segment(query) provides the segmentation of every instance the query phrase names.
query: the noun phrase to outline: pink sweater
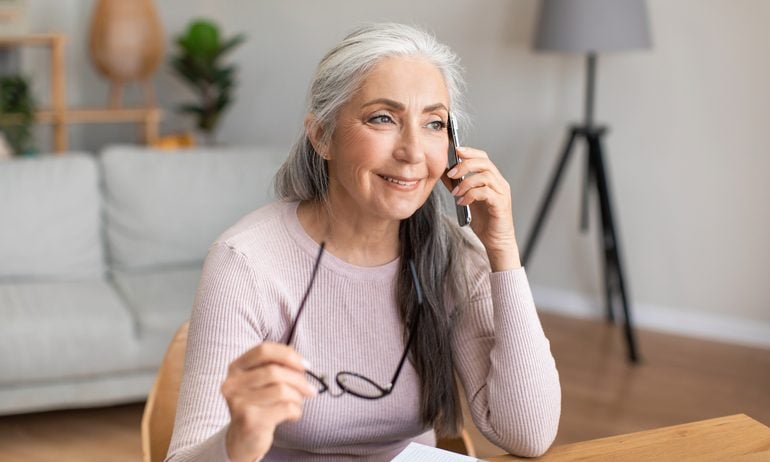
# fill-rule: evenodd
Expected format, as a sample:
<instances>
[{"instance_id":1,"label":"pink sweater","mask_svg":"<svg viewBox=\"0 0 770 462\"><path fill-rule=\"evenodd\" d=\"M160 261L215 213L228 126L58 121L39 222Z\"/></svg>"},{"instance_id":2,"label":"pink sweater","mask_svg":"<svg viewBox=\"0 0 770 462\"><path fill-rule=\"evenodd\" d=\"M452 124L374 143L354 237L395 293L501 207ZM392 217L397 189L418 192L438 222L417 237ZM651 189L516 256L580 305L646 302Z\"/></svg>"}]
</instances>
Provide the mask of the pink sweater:
<instances>
[{"instance_id":1,"label":"pink sweater","mask_svg":"<svg viewBox=\"0 0 770 462\"><path fill-rule=\"evenodd\" d=\"M311 274L319 246L303 230L296 215L297 203L274 203L245 216L214 243L205 262L191 318L183 380L168 461L227 461L224 439L230 415L219 390L230 362L262 341L284 342ZM524 269L490 273L479 267L476 272L471 304L461 307L453 343L456 370L464 388L474 422L488 439L511 453L532 457L545 451L555 438L560 416L561 393L557 370L538 318ZM326 252L296 332L292 346L313 365L313 371L333 378L341 369L361 373L384 384L390 380L404 347L402 327L394 297L398 260L376 267L356 267ZM301 421L278 425L273 446L263 461L306 460L310 461L389 460L412 441L435 445L434 432L421 424L419 413L419 379L408 360L391 394L381 400L364 400L348 395L333 399L327 392L305 402Z\"/></svg>"}]
</instances>

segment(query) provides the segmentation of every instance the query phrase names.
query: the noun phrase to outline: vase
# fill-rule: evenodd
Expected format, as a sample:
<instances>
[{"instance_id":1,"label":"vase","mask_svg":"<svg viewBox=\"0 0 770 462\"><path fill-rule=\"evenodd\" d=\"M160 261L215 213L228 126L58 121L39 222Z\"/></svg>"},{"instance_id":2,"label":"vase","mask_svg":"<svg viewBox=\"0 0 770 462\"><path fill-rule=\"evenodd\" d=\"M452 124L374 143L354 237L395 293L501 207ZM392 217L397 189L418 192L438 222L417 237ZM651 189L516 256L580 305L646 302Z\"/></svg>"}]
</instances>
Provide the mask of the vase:
<instances>
[{"instance_id":1,"label":"vase","mask_svg":"<svg viewBox=\"0 0 770 462\"><path fill-rule=\"evenodd\" d=\"M121 107L123 87L130 82L140 82L144 89L145 105L155 106L155 97L151 82L151 78L162 61L164 53L164 33L153 0L97 0L92 14L89 37L89 48L91 61L98 72L110 82L110 107Z\"/></svg>"}]
</instances>

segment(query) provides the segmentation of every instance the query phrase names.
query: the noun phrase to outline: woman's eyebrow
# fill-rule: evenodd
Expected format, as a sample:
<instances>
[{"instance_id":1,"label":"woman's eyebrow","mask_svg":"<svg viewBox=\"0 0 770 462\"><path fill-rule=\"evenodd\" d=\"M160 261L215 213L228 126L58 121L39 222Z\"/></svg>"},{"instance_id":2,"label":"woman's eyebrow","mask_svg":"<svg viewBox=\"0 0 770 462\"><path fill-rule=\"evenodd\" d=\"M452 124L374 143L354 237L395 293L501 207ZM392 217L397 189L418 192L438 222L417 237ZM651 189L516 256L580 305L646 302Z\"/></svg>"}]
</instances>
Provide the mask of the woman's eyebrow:
<instances>
[{"instance_id":1,"label":"woman's eyebrow","mask_svg":"<svg viewBox=\"0 0 770 462\"><path fill-rule=\"evenodd\" d=\"M441 109L446 110L444 111L449 112L447 107L442 103L435 103L437 104L430 105L425 107L423 111L424 112L432 112L436 110Z\"/></svg>"},{"instance_id":2,"label":"woman's eyebrow","mask_svg":"<svg viewBox=\"0 0 770 462\"><path fill-rule=\"evenodd\" d=\"M366 103L362 105L365 107L377 104L384 104L398 110L404 110L405 106L401 103L397 101L391 99L385 98L377 98Z\"/></svg>"},{"instance_id":3,"label":"woman's eyebrow","mask_svg":"<svg viewBox=\"0 0 770 462\"><path fill-rule=\"evenodd\" d=\"M378 98L365 103L364 103L362 107L366 107L371 105L380 104L384 104L393 108L401 111L405 110L405 105L397 101L387 98ZM424 108L422 112L430 112L434 111L438 109L442 109L448 112L447 107L442 103L435 103Z\"/></svg>"}]
</instances>

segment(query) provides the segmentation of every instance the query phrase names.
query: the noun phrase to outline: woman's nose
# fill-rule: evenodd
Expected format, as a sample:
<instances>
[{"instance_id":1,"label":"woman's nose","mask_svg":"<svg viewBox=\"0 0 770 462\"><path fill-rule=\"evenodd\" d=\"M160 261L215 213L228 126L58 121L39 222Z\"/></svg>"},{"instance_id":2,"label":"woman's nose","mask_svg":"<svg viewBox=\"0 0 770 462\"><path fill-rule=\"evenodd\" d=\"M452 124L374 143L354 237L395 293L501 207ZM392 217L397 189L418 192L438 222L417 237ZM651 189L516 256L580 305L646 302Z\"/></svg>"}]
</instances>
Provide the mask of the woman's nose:
<instances>
[{"instance_id":1,"label":"woman's nose","mask_svg":"<svg viewBox=\"0 0 770 462\"><path fill-rule=\"evenodd\" d=\"M410 124L405 124L400 132L399 139L393 156L400 161L410 163L418 163L423 161L425 157L424 148L420 135L419 127L415 127Z\"/></svg>"}]
</instances>

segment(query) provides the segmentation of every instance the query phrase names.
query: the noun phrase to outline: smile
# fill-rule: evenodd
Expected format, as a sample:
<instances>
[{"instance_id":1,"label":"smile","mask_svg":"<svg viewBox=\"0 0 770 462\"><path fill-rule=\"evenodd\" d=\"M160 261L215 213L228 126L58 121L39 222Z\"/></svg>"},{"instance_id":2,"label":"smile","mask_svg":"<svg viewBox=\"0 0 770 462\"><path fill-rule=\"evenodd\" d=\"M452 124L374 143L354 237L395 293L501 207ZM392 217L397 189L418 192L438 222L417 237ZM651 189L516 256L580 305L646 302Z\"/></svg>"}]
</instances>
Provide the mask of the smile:
<instances>
[{"instance_id":1,"label":"smile","mask_svg":"<svg viewBox=\"0 0 770 462\"><path fill-rule=\"evenodd\" d=\"M410 187L415 186L418 182L420 180L406 180L398 179L390 177L383 175L377 175L379 176L383 179L391 183L402 186L406 187Z\"/></svg>"}]
</instances>

